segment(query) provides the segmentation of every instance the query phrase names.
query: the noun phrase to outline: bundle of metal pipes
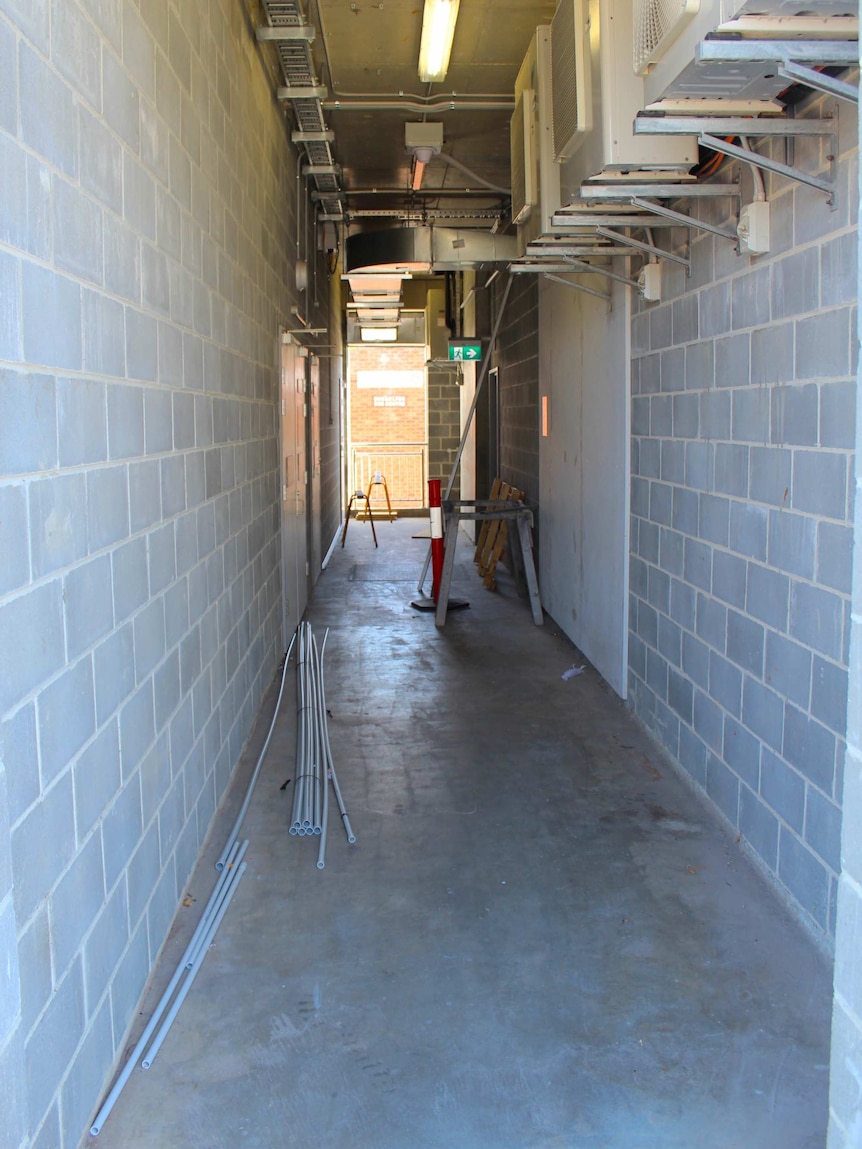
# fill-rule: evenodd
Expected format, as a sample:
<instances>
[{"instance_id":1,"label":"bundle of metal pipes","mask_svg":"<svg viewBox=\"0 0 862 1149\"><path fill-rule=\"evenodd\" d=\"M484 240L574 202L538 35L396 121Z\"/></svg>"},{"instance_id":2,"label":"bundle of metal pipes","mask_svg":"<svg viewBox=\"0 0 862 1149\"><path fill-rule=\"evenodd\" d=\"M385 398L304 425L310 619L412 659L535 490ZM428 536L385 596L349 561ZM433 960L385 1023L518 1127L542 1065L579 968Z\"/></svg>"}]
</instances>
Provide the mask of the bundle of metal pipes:
<instances>
[{"instance_id":1,"label":"bundle of metal pipes","mask_svg":"<svg viewBox=\"0 0 862 1149\"><path fill-rule=\"evenodd\" d=\"M328 732L323 661L328 634L326 630L320 652L310 624L300 623L297 635L297 703L298 715L296 769L293 812L289 833L294 836L320 836L317 867L324 869L328 819L329 793L327 782L331 783L348 842L352 844L356 841L345 806L335 771Z\"/></svg>"}]
</instances>

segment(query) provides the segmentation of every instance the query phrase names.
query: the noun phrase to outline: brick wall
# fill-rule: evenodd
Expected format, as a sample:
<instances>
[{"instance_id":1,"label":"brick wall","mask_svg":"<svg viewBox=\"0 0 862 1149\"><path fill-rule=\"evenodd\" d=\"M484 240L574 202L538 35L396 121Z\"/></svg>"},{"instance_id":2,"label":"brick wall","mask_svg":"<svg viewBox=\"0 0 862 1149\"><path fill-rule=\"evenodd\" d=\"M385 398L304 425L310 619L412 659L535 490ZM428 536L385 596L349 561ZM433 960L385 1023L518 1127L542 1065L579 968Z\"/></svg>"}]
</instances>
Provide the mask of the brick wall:
<instances>
[{"instance_id":1,"label":"brick wall","mask_svg":"<svg viewBox=\"0 0 862 1149\"><path fill-rule=\"evenodd\" d=\"M290 323L296 162L242 4L234 1L0 4L0 159L3 205L0 227L0 634L0 966L5 971L0 1009L0 1090L4 1146L76 1147L125 1043L140 996L282 648L275 359L278 322Z\"/></svg>"},{"instance_id":2,"label":"brick wall","mask_svg":"<svg viewBox=\"0 0 862 1149\"><path fill-rule=\"evenodd\" d=\"M856 348L856 129L854 111L842 104L838 208L832 212L820 192L776 178L766 182L772 209L773 251L759 258L736 256L732 242L701 232L692 244L692 277L665 265L666 300L642 307L633 321L630 660L630 704L736 828L817 929L834 930L844 758L852 537ZM822 171L825 142L796 142L796 165ZM725 201L694 208L716 218Z\"/></svg>"}]
</instances>

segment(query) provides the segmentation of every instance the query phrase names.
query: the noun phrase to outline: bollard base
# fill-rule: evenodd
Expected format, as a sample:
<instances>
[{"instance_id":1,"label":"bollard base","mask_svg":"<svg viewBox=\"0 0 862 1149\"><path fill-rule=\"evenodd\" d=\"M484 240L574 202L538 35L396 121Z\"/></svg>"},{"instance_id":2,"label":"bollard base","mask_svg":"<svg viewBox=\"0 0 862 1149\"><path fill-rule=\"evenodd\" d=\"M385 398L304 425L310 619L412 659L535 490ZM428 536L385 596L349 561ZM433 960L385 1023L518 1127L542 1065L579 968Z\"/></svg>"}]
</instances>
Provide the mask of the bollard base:
<instances>
[{"instance_id":1,"label":"bollard base","mask_svg":"<svg viewBox=\"0 0 862 1149\"><path fill-rule=\"evenodd\" d=\"M436 612L437 607L437 603L430 597L423 595L419 599L411 601L410 606L417 610L424 612ZM463 599L449 598L447 605L447 611L469 608L470 604L469 601Z\"/></svg>"}]
</instances>

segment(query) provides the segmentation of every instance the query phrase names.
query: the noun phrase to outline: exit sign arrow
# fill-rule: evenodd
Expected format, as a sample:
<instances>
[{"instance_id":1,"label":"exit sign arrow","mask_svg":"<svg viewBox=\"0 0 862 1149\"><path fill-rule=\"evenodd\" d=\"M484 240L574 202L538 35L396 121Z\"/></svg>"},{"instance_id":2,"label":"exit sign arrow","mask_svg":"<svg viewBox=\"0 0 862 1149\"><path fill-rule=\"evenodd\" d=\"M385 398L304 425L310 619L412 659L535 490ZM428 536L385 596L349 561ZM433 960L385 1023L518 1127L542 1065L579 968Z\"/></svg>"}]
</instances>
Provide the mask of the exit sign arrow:
<instances>
[{"instance_id":1,"label":"exit sign arrow","mask_svg":"<svg viewBox=\"0 0 862 1149\"><path fill-rule=\"evenodd\" d=\"M472 342L460 340L450 340L448 344L448 357L449 361L464 361L475 362L481 360L482 356L482 346L480 342Z\"/></svg>"}]
</instances>

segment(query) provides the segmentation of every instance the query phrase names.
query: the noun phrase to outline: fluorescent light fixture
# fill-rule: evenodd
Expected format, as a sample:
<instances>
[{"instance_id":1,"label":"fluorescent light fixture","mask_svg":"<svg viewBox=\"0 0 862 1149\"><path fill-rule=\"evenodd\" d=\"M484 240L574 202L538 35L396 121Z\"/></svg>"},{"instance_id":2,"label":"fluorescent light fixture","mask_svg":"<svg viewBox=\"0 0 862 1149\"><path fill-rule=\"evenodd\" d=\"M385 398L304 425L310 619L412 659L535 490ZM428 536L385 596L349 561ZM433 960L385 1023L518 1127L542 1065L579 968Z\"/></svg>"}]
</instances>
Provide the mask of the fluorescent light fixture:
<instances>
[{"instance_id":1,"label":"fluorescent light fixture","mask_svg":"<svg viewBox=\"0 0 862 1149\"><path fill-rule=\"evenodd\" d=\"M398 328L394 326L392 327L368 327L364 326L360 328L360 338L362 342L393 342L397 341Z\"/></svg>"},{"instance_id":2,"label":"fluorescent light fixture","mask_svg":"<svg viewBox=\"0 0 862 1149\"><path fill-rule=\"evenodd\" d=\"M460 0L425 0L418 68L419 77L424 82L432 83L443 81L447 73L459 8Z\"/></svg>"}]
</instances>

